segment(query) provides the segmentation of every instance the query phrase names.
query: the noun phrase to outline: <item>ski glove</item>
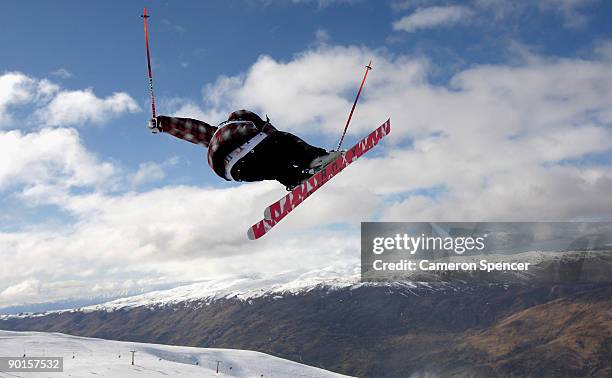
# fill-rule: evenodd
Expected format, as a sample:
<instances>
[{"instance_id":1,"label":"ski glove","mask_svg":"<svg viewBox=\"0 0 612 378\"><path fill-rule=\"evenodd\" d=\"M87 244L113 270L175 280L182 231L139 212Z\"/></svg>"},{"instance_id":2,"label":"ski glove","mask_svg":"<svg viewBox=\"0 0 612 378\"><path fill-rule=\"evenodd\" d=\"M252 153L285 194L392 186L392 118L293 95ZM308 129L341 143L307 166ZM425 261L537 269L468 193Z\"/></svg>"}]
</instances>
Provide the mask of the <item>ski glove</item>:
<instances>
[{"instance_id":1,"label":"ski glove","mask_svg":"<svg viewBox=\"0 0 612 378\"><path fill-rule=\"evenodd\" d=\"M158 133L162 131L161 125L160 124L157 119L158 118L151 118L149 121L147 126L152 133Z\"/></svg>"}]
</instances>

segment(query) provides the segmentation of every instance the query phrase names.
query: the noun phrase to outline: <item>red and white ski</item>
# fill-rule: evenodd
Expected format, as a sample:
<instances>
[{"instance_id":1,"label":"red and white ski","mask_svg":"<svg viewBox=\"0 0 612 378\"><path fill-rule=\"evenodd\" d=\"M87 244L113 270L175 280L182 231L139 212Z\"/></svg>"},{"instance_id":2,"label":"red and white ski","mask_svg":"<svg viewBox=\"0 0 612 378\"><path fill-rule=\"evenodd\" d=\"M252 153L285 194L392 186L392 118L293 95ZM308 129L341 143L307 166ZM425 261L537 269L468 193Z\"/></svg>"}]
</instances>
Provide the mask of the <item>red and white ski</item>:
<instances>
[{"instance_id":1,"label":"red and white ski","mask_svg":"<svg viewBox=\"0 0 612 378\"><path fill-rule=\"evenodd\" d=\"M265 209L264 214L264 219L253 225L248 231L248 237L252 240L258 239L264 235L302 202L347 166L356 160L376 145L384 137L390 133L391 128L390 119L388 120L342 155L327 165L303 183L295 188L282 198Z\"/></svg>"}]
</instances>

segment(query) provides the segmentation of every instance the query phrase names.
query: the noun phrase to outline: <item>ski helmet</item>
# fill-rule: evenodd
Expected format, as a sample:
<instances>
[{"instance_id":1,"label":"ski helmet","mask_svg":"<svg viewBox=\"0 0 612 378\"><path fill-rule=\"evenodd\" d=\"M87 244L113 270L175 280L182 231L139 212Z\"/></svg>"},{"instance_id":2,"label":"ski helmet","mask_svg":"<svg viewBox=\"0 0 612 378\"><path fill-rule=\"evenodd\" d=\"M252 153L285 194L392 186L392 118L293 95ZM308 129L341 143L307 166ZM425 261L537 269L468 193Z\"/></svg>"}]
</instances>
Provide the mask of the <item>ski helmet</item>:
<instances>
[{"instance_id":1,"label":"ski helmet","mask_svg":"<svg viewBox=\"0 0 612 378\"><path fill-rule=\"evenodd\" d=\"M260 117L255 113L248 110L241 109L243 110L238 110L231 113L228 118L228 121L249 121L254 123L256 127L261 128L266 122Z\"/></svg>"}]
</instances>

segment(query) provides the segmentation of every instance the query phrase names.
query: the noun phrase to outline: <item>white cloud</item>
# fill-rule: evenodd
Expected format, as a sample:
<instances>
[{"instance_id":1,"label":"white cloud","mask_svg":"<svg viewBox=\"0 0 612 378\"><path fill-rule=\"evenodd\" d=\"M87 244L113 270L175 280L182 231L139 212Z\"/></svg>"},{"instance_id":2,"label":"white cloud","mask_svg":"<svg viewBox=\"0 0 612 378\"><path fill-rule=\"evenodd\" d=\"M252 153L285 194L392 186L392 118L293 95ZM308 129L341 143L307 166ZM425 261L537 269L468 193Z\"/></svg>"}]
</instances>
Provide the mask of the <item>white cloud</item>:
<instances>
[{"instance_id":1,"label":"white cloud","mask_svg":"<svg viewBox=\"0 0 612 378\"><path fill-rule=\"evenodd\" d=\"M164 171L162 167L155 163L151 162L139 164L139 169L135 174L132 182L134 186L138 186L148 182L157 181L162 179L166 176Z\"/></svg>"},{"instance_id":2,"label":"white cloud","mask_svg":"<svg viewBox=\"0 0 612 378\"><path fill-rule=\"evenodd\" d=\"M35 277L46 285L56 287L54 295L60 292L87 296L112 282L121 282L131 279L143 279L141 286L171 282L197 280L256 272L266 274L291 269L306 269L316 267L322 262L347 261L357 254L356 240L327 232L318 232L315 237L311 235L291 236L293 227L280 227L275 238L253 243L246 239L246 228L261 216L261 204L269 202L278 195L279 185L267 184L247 184L237 188L219 189L182 186L165 188L142 193L127 193L119 196L91 195L65 197L62 205L80 220L76 223L62 229L0 233L0 247L3 263L0 267L0 288L18 286L24 277ZM14 305L19 301L30 302L45 299L45 295L23 298L13 294L18 290L11 288L6 295L0 295L0 306ZM71 285L65 286L66 277L74 277ZM289 250L292 258L286 259ZM295 261L301 261L299 266L294 265Z\"/></svg>"},{"instance_id":3,"label":"white cloud","mask_svg":"<svg viewBox=\"0 0 612 378\"><path fill-rule=\"evenodd\" d=\"M73 187L99 187L107 185L118 170L113 164L101 162L82 145L78 133L73 129L62 128L52 129L46 128L37 132L27 133L18 130L6 131L0 131L0 159L3 163L0 167L0 191L4 191L10 188L25 187L28 195L40 194L54 188L52 191L63 190Z\"/></svg>"},{"instance_id":4,"label":"white cloud","mask_svg":"<svg viewBox=\"0 0 612 378\"><path fill-rule=\"evenodd\" d=\"M324 29L320 28L316 30L315 35L315 42L320 45L329 43L330 39L330 36L328 31Z\"/></svg>"},{"instance_id":5,"label":"white cloud","mask_svg":"<svg viewBox=\"0 0 612 378\"><path fill-rule=\"evenodd\" d=\"M0 75L0 127L5 129L17 126L13 114L15 110L23 110L34 115L33 119L21 119L18 126L23 128L35 121L37 125L50 126L62 126L81 125L87 123L102 123L126 113L140 111L140 108L134 99L124 92L118 92L104 98L100 98L95 95L92 89L80 90L64 90L58 85L46 79L37 79L18 72L8 72Z\"/></svg>"},{"instance_id":6,"label":"white cloud","mask_svg":"<svg viewBox=\"0 0 612 378\"><path fill-rule=\"evenodd\" d=\"M492 13L495 22L505 19L511 18L516 22L521 22L528 18L532 17L531 12L538 12L540 17L545 17L550 18L551 14L559 16L563 22L563 26L569 28L577 28L586 26L589 21L589 16L585 10L590 5L594 4L600 0L552 0L530 1L484 0L472 0L472 6L480 13Z\"/></svg>"},{"instance_id":7,"label":"white cloud","mask_svg":"<svg viewBox=\"0 0 612 378\"><path fill-rule=\"evenodd\" d=\"M42 285L40 281L34 278L30 278L14 285L8 287L0 292L0 303L13 303L18 301L29 300L39 297L41 293L41 289Z\"/></svg>"},{"instance_id":8,"label":"white cloud","mask_svg":"<svg viewBox=\"0 0 612 378\"><path fill-rule=\"evenodd\" d=\"M139 186L143 184L163 179L166 175L163 169L159 164L152 162L148 162L144 163L141 163L137 171L134 175L132 179L132 186Z\"/></svg>"},{"instance_id":9,"label":"white cloud","mask_svg":"<svg viewBox=\"0 0 612 378\"><path fill-rule=\"evenodd\" d=\"M52 72L53 75L58 77L62 79L66 79L72 77L73 75L71 72L64 68L60 68Z\"/></svg>"},{"instance_id":10,"label":"white cloud","mask_svg":"<svg viewBox=\"0 0 612 378\"><path fill-rule=\"evenodd\" d=\"M424 80L428 63L418 60L409 60L403 57L394 60L388 59L382 51L375 51L354 47L322 46L297 56L294 60L287 62L277 61L268 56L261 56L246 74L219 78L216 83L205 87L204 96L208 106L204 113L214 112L225 115L238 108L248 108L270 116L271 121L283 129L306 131L310 133L324 131L334 134L333 139L337 138L354 99L356 89L363 74L365 65L374 57L374 73L369 76L367 85L362 94L362 102L357 110L358 114L363 114L364 105L370 97L382 96L386 98L385 92L389 93L407 88ZM363 132L371 128L374 123L386 119L389 107L385 106L372 111L369 118L355 117L350 132Z\"/></svg>"},{"instance_id":11,"label":"white cloud","mask_svg":"<svg viewBox=\"0 0 612 378\"><path fill-rule=\"evenodd\" d=\"M167 19L162 19L163 24L169 29L176 33L182 34L186 31L185 27L182 26L171 21Z\"/></svg>"},{"instance_id":12,"label":"white cloud","mask_svg":"<svg viewBox=\"0 0 612 378\"><path fill-rule=\"evenodd\" d=\"M141 109L136 102L128 94L121 92L116 93L103 99L97 97L90 88L86 90L64 91L59 93L43 108L38 110L37 116L41 123L50 126L57 126L78 125L86 123L103 123L124 113L131 112L136 112Z\"/></svg>"},{"instance_id":13,"label":"white cloud","mask_svg":"<svg viewBox=\"0 0 612 378\"><path fill-rule=\"evenodd\" d=\"M585 26L588 22L588 17L583 12L583 8L595 2L597 0L543 0L538 3L542 10L557 12L564 18L564 23L566 27L575 28Z\"/></svg>"},{"instance_id":14,"label":"white cloud","mask_svg":"<svg viewBox=\"0 0 612 378\"><path fill-rule=\"evenodd\" d=\"M421 8L393 23L393 29L401 31L412 32L422 29L426 29L443 26L447 26L466 22L472 17L473 13L470 9L464 6L432 6L434 7Z\"/></svg>"},{"instance_id":15,"label":"white cloud","mask_svg":"<svg viewBox=\"0 0 612 378\"><path fill-rule=\"evenodd\" d=\"M536 16L551 19L551 15L559 17L565 28L577 28L586 26L589 21L588 8L600 0L552 0L530 1L484 0L472 0L464 2L464 6L448 5L444 2L435 0L400 0L391 3L392 10L399 11L416 10L412 15L405 16L402 20L406 20L424 10L430 10L420 17L415 19L417 23L421 22L425 24L431 22L438 26L437 20L449 17L443 25L450 25L456 22L464 22L477 23L481 25L490 23L497 24L501 21L511 22L512 24L521 23ZM457 11L451 18L449 11L441 10L454 7L463 8L469 12L462 19ZM410 32L419 28L414 25L409 25ZM503 31L508 33L508 27ZM432 10L439 9L436 13Z\"/></svg>"},{"instance_id":16,"label":"white cloud","mask_svg":"<svg viewBox=\"0 0 612 378\"><path fill-rule=\"evenodd\" d=\"M11 117L8 111L11 106L14 106L32 101L34 97L34 81L28 77L18 72L11 72L0 75L0 126L11 122Z\"/></svg>"}]
</instances>

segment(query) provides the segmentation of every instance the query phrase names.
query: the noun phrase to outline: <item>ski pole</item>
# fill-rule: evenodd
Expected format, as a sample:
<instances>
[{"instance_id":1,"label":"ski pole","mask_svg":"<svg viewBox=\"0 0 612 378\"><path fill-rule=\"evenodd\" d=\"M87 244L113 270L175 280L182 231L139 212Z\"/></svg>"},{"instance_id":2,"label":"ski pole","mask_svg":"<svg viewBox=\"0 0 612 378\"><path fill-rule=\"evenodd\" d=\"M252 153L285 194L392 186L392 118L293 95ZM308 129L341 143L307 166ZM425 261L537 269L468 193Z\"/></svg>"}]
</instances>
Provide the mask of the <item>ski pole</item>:
<instances>
[{"instance_id":1,"label":"ski pole","mask_svg":"<svg viewBox=\"0 0 612 378\"><path fill-rule=\"evenodd\" d=\"M155 105L153 85L152 71L150 59L150 54L148 36L148 25L147 20L149 17L145 6L143 15L141 15L144 21L144 29L146 49L147 59L148 71L149 85L151 100L152 117L156 119L156 114Z\"/></svg>"},{"instance_id":2,"label":"ski pole","mask_svg":"<svg viewBox=\"0 0 612 378\"><path fill-rule=\"evenodd\" d=\"M366 67L366 70L360 86L357 95L353 104L348 118L343 132L339 142L338 149L339 151L340 149L342 144L350 122L361 92L367 77L368 73L372 68L372 66L371 68L372 63L371 59Z\"/></svg>"}]
</instances>

